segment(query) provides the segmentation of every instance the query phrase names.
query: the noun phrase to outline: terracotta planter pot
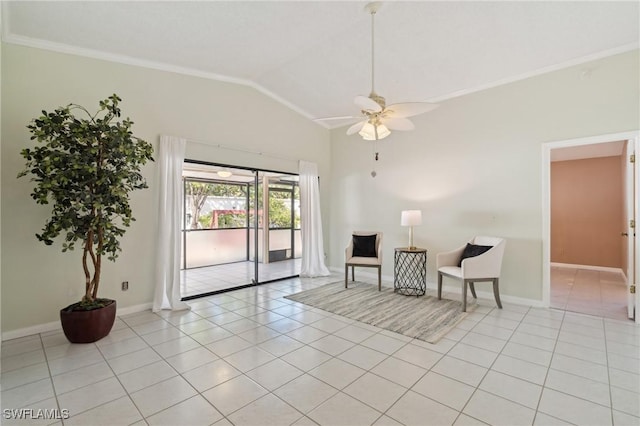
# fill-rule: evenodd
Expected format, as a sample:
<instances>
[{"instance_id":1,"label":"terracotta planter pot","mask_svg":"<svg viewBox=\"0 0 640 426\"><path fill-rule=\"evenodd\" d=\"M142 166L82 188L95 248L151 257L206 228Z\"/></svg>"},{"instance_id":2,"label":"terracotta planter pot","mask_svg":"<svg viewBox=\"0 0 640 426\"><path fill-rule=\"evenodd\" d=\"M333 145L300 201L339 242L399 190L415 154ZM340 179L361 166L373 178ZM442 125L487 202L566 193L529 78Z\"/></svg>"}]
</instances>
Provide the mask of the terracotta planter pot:
<instances>
[{"instance_id":1,"label":"terracotta planter pot","mask_svg":"<svg viewBox=\"0 0 640 426\"><path fill-rule=\"evenodd\" d=\"M72 343L91 343L101 339L109 334L114 323L116 314L116 301L114 300L109 304L101 308L87 311L71 311L68 307L60 311L60 316L63 330L68 340Z\"/></svg>"}]
</instances>

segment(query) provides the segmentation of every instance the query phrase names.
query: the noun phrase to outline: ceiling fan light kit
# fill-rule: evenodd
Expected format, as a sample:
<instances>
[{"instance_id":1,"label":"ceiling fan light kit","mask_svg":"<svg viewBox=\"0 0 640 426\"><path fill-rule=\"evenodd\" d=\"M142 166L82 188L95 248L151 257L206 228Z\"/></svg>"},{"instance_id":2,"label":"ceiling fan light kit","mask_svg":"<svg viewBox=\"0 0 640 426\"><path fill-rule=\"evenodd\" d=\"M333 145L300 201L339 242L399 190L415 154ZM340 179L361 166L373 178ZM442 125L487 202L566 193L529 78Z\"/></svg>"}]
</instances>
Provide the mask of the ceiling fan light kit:
<instances>
[{"instance_id":1,"label":"ceiling fan light kit","mask_svg":"<svg viewBox=\"0 0 640 426\"><path fill-rule=\"evenodd\" d=\"M368 141L376 140L380 140L390 135L391 133L389 129L385 125L381 124L376 124L376 125L366 122L362 127L358 133L362 136L364 140L370 140Z\"/></svg>"},{"instance_id":2,"label":"ceiling fan light kit","mask_svg":"<svg viewBox=\"0 0 640 426\"><path fill-rule=\"evenodd\" d=\"M392 130L405 131L413 130L416 126L406 118L431 111L439 105L425 102L416 102L400 103L387 106L385 98L377 94L374 89L375 75L375 51L374 47L375 35L374 17L381 5L380 1L366 4L365 9L371 16L371 91L369 96L357 96L354 101L361 111L365 119L353 125L347 130L347 136L357 133L365 140L380 140L390 135Z\"/></svg>"}]
</instances>

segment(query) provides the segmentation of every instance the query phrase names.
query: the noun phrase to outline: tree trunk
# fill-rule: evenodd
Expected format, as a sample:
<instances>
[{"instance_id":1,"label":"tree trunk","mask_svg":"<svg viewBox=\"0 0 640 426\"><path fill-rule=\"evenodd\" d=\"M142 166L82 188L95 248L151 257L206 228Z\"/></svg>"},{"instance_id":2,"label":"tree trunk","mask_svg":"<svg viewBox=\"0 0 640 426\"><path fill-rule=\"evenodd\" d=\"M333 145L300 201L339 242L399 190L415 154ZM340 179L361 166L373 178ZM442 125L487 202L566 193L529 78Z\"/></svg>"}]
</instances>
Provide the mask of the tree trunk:
<instances>
[{"instance_id":1,"label":"tree trunk","mask_svg":"<svg viewBox=\"0 0 640 426\"><path fill-rule=\"evenodd\" d=\"M94 239L94 235L93 231L90 231L87 236L84 248L83 259L83 267L85 274L86 283L85 294L81 300L86 303L91 303L95 298L93 295L93 289L95 277L96 264L96 257L93 248ZM91 258L92 264L94 271L94 277L91 279L91 272L88 265L87 260L87 254Z\"/></svg>"},{"instance_id":2,"label":"tree trunk","mask_svg":"<svg viewBox=\"0 0 640 426\"><path fill-rule=\"evenodd\" d=\"M192 195L191 200L191 213L192 215L191 220L190 229L198 229L199 219L201 209L206 199L206 196L203 197L201 194L196 195L198 196Z\"/></svg>"},{"instance_id":3,"label":"tree trunk","mask_svg":"<svg viewBox=\"0 0 640 426\"><path fill-rule=\"evenodd\" d=\"M190 229L198 229L198 219L200 211L201 210L193 206L192 211L192 215L191 220Z\"/></svg>"}]
</instances>

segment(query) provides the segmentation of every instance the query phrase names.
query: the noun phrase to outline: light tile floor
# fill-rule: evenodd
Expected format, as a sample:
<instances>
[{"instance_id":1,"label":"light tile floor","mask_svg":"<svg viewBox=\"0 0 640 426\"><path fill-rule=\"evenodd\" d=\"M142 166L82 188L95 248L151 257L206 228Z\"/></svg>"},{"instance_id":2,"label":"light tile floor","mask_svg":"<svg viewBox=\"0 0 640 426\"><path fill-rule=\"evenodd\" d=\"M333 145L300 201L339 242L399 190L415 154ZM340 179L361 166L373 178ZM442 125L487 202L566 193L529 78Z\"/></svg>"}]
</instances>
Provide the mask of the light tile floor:
<instances>
[{"instance_id":1,"label":"light tile floor","mask_svg":"<svg viewBox=\"0 0 640 426\"><path fill-rule=\"evenodd\" d=\"M623 275L615 272L591 270L564 266L552 266L550 271L551 281L551 307L564 310L600 316L615 319L625 320L628 316L627 297L627 287Z\"/></svg>"},{"instance_id":2,"label":"light tile floor","mask_svg":"<svg viewBox=\"0 0 640 426\"><path fill-rule=\"evenodd\" d=\"M235 262L233 263L181 270L181 295L185 297L209 293L215 291L224 290L249 284L251 284L255 276L255 266L253 262ZM258 264L258 271L259 281L262 282L294 276L300 274L301 259L299 258L265 264L261 263Z\"/></svg>"},{"instance_id":3,"label":"light tile floor","mask_svg":"<svg viewBox=\"0 0 640 426\"><path fill-rule=\"evenodd\" d=\"M285 295L341 279L336 275L322 279L293 279L191 301L192 311L152 313L148 311L119 317L110 335L94 344L70 345L59 331L2 342L1 385L2 424L27 424L7 418L8 409L24 408L69 410L70 418L63 421L37 420L28 424L190 425L437 425L454 424L537 425L566 424L589 425L640 425L640 328L632 322L549 309L538 309L505 303L501 311L489 300L479 300L479 307L437 344L429 344L284 299Z\"/></svg>"}]
</instances>

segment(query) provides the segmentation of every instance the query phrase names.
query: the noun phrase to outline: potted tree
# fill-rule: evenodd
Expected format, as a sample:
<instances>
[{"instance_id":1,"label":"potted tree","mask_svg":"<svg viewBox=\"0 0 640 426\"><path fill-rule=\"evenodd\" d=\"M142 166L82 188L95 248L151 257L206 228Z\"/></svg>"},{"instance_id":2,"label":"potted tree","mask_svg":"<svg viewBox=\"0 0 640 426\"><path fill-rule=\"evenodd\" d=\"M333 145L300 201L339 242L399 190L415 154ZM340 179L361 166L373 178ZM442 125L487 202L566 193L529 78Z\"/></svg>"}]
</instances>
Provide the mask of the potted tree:
<instances>
[{"instance_id":1,"label":"potted tree","mask_svg":"<svg viewBox=\"0 0 640 426\"><path fill-rule=\"evenodd\" d=\"M99 103L99 110L93 115L84 107L74 104L58 108L51 112L44 111L27 126L32 136L40 145L22 150L21 154L26 160L26 168L17 177L31 175L35 186L30 196L39 204L52 204L51 214L40 234L36 234L37 239L47 245L53 244L55 238L63 234L62 252L67 252L80 245L82 249L82 265L85 277L84 295L80 301L60 310L61 323L66 336L72 343L87 343L96 341L109 334L115 319L116 301L98 297L103 256L114 262L121 250L120 239L134 219L129 202L129 192L148 187L140 171L142 166L153 159L153 148L151 144L132 135L131 128L133 122L128 118L118 121L121 114L119 106L120 98L115 94Z\"/></svg>"}]
</instances>

